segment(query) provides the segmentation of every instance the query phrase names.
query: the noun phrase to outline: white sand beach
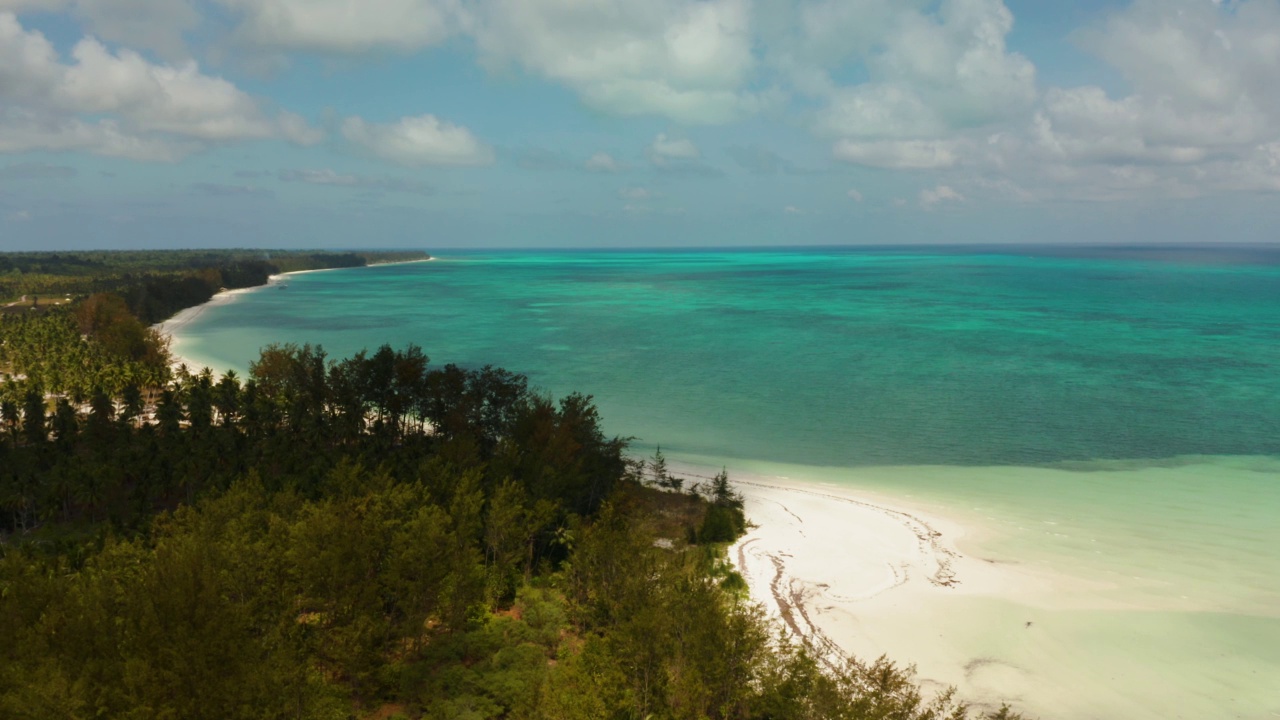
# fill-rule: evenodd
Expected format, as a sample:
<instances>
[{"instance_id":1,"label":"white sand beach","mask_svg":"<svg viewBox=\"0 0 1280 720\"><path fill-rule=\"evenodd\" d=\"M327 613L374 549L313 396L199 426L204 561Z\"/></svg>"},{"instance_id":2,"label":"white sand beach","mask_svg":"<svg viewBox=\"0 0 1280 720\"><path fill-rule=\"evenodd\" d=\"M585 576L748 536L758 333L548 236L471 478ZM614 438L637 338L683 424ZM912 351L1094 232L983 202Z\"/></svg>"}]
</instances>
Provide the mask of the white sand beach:
<instances>
[{"instance_id":1,"label":"white sand beach","mask_svg":"<svg viewBox=\"0 0 1280 720\"><path fill-rule=\"evenodd\" d=\"M886 653L899 662L916 663L927 688L937 691L949 685L963 687L965 699L982 706L998 706L998 701L985 690L1009 699L1010 683L1017 671L994 659L976 665L943 639L950 626L935 626L926 618L934 607L964 597L1018 594L1015 585L1035 586L1038 580L962 554L954 545L963 530L943 519L925 516L917 510L896 508L836 486L820 486L775 480L754 479L734 482L744 497L746 513L753 527L730 551L731 560L750 585L751 597L793 632L808 639L837 659L843 652L869 660ZM1009 616L1003 623L1002 635L1029 634L1035 623L1021 616Z\"/></svg>"},{"instance_id":2,"label":"white sand beach","mask_svg":"<svg viewBox=\"0 0 1280 720\"><path fill-rule=\"evenodd\" d=\"M932 692L955 686L961 699L978 709L995 710L1005 701L1030 718L1164 719L1171 718L1280 718L1280 694L1271 700L1257 693L1256 658L1227 657L1213 674L1148 661L1152 657L1180 658L1198 653L1184 616L1116 598L1114 582L1059 574L1038 563L988 559L960 551L960 546L978 547L980 527L966 526L882 494L832 483L742 473L729 469L752 527L730 550L730 560L748 582L751 598L789 629L837 659L842 653L868 660L884 655L898 663L916 665L922 685ZM681 473L705 478L708 468L672 464Z\"/></svg>"},{"instance_id":3,"label":"white sand beach","mask_svg":"<svg viewBox=\"0 0 1280 720\"><path fill-rule=\"evenodd\" d=\"M169 339L169 350L171 358L171 365L175 370L184 365L191 373L199 373L207 368L218 374L220 370L204 362L192 358L183 352L184 338L181 331L211 308L235 302L238 297L279 283L283 275L274 275L269 278L267 285L233 290L225 290L216 294L206 303L185 309L168 319L153 326L156 331Z\"/></svg>"}]
</instances>

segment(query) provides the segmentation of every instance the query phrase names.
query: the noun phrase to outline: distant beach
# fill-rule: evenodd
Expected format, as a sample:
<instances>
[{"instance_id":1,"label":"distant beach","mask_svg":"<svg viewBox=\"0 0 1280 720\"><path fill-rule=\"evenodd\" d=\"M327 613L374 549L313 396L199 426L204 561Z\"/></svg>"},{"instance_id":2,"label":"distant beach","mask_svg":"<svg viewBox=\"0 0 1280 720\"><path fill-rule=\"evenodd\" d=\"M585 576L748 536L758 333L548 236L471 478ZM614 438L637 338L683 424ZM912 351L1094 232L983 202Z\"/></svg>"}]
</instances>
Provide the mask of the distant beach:
<instances>
[{"instance_id":1,"label":"distant beach","mask_svg":"<svg viewBox=\"0 0 1280 720\"><path fill-rule=\"evenodd\" d=\"M217 368L208 362L195 359L184 354L182 330L205 314L209 309L230 304L245 295L278 286L289 276L357 269L358 268L321 268L323 269L303 270L280 273L269 276L266 284L253 287L220 291L205 303L181 311L170 318L153 326L156 331L170 339L171 366L175 369L184 366L192 373L198 373L208 369L214 372L225 372L226 368ZM432 257L424 259L377 263L361 266L365 268L431 262L437 258Z\"/></svg>"},{"instance_id":2,"label":"distant beach","mask_svg":"<svg viewBox=\"0 0 1280 720\"><path fill-rule=\"evenodd\" d=\"M182 351L183 338L181 331L202 316L209 309L234 302L239 296L262 289L271 285L270 280L268 285L219 292L204 304L185 309L168 319L153 326L156 331L169 339L170 364L175 370L184 365L191 373L199 373L206 369L214 370L210 365L185 356ZM272 276L273 279L280 276Z\"/></svg>"}]
</instances>

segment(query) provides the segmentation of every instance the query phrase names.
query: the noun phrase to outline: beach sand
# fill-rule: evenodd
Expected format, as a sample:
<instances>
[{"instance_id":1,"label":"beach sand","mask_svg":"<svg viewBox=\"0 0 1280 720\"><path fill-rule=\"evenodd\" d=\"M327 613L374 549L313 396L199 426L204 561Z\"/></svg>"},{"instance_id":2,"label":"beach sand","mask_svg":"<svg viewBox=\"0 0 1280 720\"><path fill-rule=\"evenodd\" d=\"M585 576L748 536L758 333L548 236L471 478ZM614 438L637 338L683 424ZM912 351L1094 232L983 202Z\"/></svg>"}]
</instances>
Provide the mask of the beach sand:
<instances>
[{"instance_id":1,"label":"beach sand","mask_svg":"<svg viewBox=\"0 0 1280 720\"><path fill-rule=\"evenodd\" d=\"M844 653L870 660L886 653L896 661L916 664L927 689L937 692L950 685L965 686L964 699L991 710L999 706L999 699L983 689L1001 693L1006 700L1009 669L996 660L975 665L943 637L950 628L932 625L926 618L933 607L968 597L997 597L1018 592L1015 586L1044 587L1048 582L962 554L954 546L963 529L943 519L834 486L790 482L775 478L752 478L733 482L745 501L745 511L752 527L729 551L731 561L748 582L752 598L796 635L803 636L837 662ZM1013 636L1030 631L1025 613L1006 617L999 632Z\"/></svg>"},{"instance_id":2,"label":"beach sand","mask_svg":"<svg viewBox=\"0 0 1280 720\"><path fill-rule=\"evenodd\" d=\"M792 633L804 637L835 661L844 653L867 660L885 655L902 665L916 665L922 685L929 693L957 687L959 698L978 710L993 711L1006 702L1029 717L1112 720L1280 717L1280 690L1272 697L1259 690L1277 659L1252 657L1248 648L1222 647L1224 631L1236 617L1211 613L1177 613L1115 596L1115 584L1103 579L1065 575L1037 563L985 558L959 549L981 546L982 527L961 524L897 497L835 483L735 472L730 468L735 487L743 496L750 529L729 551L731 561L747 581L751 597ZM676 473L708 478L714 469L672 463ZM1190 663L1202 649L1224 657L1207 673L1202 662ZM1274 632L1280 625L1265 624L1265 632Z\"/></svg>"},{"instance_id":3,"label":"beach sand","mask_svg":"<svg viewBox=\"0 0 1280 720\"><path fill-rule=\"evenodd\" d=\"M269 278L268 285L220 292L216 294L207 302L201 305L185 309L168 319L153 326L156 331L169 338L170 343L169 350L171 358L171 366L175 371L184 365L191 373L199 373L206 369L210 369L217 373L218 369L183 354L185 340L182 334L183 329L202 315L210 308L228 304L235 301L239 296L267 287L279 282L279 275Z\"/></svg>"}]
</instances>

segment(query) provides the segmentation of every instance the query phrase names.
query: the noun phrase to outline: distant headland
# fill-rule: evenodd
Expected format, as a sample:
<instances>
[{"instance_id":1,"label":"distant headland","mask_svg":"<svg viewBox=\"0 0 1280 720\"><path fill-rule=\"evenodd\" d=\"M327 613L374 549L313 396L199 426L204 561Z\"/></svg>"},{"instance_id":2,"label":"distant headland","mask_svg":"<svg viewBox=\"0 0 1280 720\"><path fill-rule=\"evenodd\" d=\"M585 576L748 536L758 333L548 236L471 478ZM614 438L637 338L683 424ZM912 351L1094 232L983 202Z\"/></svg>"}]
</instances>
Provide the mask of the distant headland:
<instances>
[{"instance_id":1,"label":"distant headland","mask_svg":"<svg viewBox=\"0 0 1280 720\"><path fill-rule=\"evenodd\" d=\"M98 293L112 293L122 296L132 313L146 324L156 324L187 308L204 304L220 291L242 289L266 285L272 276L301 271L347 268L432 259L423 251L371 251L227 249L191 250L44 252L0 253L0 312L22 312L66 303Z\"/></svg>"}]
</instances>

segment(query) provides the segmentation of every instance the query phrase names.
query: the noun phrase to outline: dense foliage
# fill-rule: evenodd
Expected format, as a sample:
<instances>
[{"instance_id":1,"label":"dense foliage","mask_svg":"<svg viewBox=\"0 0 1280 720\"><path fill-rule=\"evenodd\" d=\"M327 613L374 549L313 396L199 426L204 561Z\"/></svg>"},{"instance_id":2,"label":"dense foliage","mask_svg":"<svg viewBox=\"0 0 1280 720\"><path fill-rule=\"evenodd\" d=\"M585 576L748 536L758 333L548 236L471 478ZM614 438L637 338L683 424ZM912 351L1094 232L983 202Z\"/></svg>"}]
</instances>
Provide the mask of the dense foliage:
<instances>
[{"instance_id":1,"label":"dense foliage","mask_svg":"<svg viewBox=\"0 0 1280 720\"><path fill-rule=\"evenodd\" d=\"M34 397L17 415L7 409L0 456L5 539L0 569L0 659L0 717L342 718L388 708L414 718L964 718L948 697L925 701L905 673L884 662L827 667L805 649L777 638L756 610L740 601L718 551L691 542L722 538L713 518L725 512L740 529L741 507L724 475L690 495L645 487L623 455L624 441L604 437L591 399L575 395L554 402L530 391L524 378L497 369L430 368L420 350L387 348L333 363L317 347L268 347L244 384L235 377L187 376L164 392L152 419L99 393L86 417L63 401L49 419Z\"/></svg>"},{"instance_id":2,"label":"dense foliage","mask_svg":"<svg viewBox=\"0 0 1280 720\"><path fill-rule=\"evenodd\" d=\"M216 383L210 373L181 377L158 394L155 408L143 409L137 391L127 388L120 403L95 392L84 414L63 397L46 417L41 397L31 390L22 402L5 405L5 462L0 465L0 506L9 516L0 520L0 531L30 527L42 521L68 522L102 517L123 528L135 528L154 511L229 487L232 481L257 469L273 491L289 486L310 494L323 474L343 459L389 468L400 477L417 471L420 463L444 446L452 463L468 467L482 463L489 469L486 484L519 478L533 499L567 498L564 511L590 513L607 495L622 470L621 443L600 437L594 409L585 397L572 395L555 404L530 392L523 377L490 368L468 371L453 366L428 371L426 357L414 347L398 353L387 347L340 362L329 362L319 348L286 346L266 348L245 384L231 373Z\"/></svg>"},{"instance_id":3,"label":"dense foliage","mask_svg":"<svg viewBox=\"0 0 1280 720\"><path fill-rule=\"evenodd\" d=\"M0 317L0 401L21 402L28 393L40 394L46 390L84 401L99 389L117 398L128 388L157 388L170 376L167 343L161 336L129 314L118 296L103 294L93 296L75 308L59 308L46 313L16 314Z\"/></svg>"}]
</instances>

